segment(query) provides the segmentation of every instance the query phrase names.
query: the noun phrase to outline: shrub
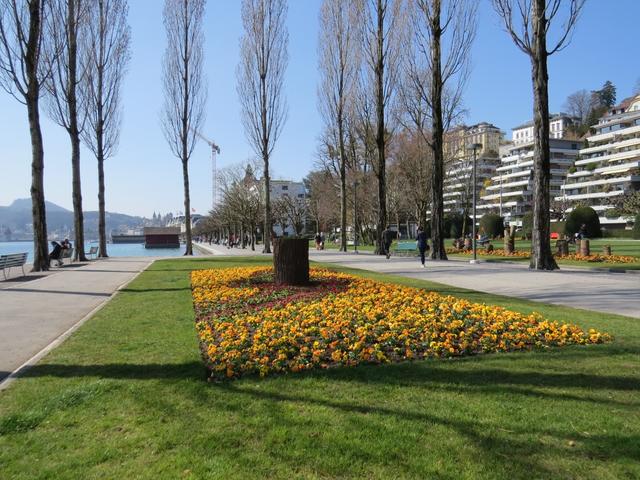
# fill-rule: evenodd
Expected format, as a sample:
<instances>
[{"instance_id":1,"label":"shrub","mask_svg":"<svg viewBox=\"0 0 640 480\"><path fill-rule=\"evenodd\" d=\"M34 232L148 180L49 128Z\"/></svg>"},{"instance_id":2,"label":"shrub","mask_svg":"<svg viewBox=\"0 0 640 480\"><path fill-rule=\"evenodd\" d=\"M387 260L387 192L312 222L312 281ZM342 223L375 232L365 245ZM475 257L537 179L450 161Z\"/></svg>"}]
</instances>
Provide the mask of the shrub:
<instances>
[{"instance_id":1,"label":"shrub","mask_svg":"<svg viewBox=\"0 0 640 480\"><path fill-rule=\"evenodd\" d=\"M634 239L640 239L640 213L638 213L635 217L634 227L633 228L632 235Z\"/></svg>"},{"instance_id":2,"label":"shrub","mask_svg":"<svg viewBox=\"0 0 640 480\"><path fill-rule=\"evenodd\" d=\"M574 166L571 166L568 170L569 173L575 173L577 170L578 169Z\"/></svg>"},{"instance_id":3,"label":"shrub","mask_svg":"<svg viewBox=\"0 0 640 480\"><path fill-rule=\"evenodd\" d=\"M486 213L480 220L480 226L488 236L494 238L502 235L504 230L504 221L502 217L496 214Z\"/></svg>"},{"instance_id":4,"label":"shrub","mask_svg":"<svg viewBox=\"0 0 640 480\"><path fill-rule=\"evenodd\" d=\"M522 231L523 237L529 239L532 237L533 219L533 212L528 212L523 216L522 223Z\"/></svg>"},{"instance_id":5,"label":"shrub","mask_svg":"<svg viewBox=\"0 0 640 480\"><path fill-rule=\"evenodd\" d=\"M444 221L444 229L445 233L449 235L449 238L459 238L470 232L472 227L472 222L471 218L467 217L466 228L466 232L462 232L462 229L464 217L461 213L451 213L446 215Z\"/></svg>"},{"instance_id":6,"label":"shrub","mask_svg":"<svg viewBox=\"0 0 640 480\"><path fill-rule=\"evenodd\" d=\"M580 231L581 225L586 225L586 234L588 238L599 238L602 236L600 223L598 215L593 208L586 206L578 206L568 215L565 227L565 233L571 236Z\"/></svg>"}]
</instances>

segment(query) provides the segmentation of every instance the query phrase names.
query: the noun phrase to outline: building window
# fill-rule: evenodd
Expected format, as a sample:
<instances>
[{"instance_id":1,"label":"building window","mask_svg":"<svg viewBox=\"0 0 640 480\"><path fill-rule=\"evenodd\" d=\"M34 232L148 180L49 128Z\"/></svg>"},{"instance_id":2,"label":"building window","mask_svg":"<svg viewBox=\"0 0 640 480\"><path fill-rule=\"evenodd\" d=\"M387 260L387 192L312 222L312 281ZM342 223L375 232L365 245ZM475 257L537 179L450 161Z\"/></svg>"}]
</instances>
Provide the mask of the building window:
<instances>
[{"instance_id":1,"label":"building window","mask_svg":"<svg viewBox=\"0 0 640 480\"><path fill-rule=\"evenodd\" d=\"M283 191L287 191L288 190L288 186L284 185L281 187Z\"/></svg>"}]
</instances>

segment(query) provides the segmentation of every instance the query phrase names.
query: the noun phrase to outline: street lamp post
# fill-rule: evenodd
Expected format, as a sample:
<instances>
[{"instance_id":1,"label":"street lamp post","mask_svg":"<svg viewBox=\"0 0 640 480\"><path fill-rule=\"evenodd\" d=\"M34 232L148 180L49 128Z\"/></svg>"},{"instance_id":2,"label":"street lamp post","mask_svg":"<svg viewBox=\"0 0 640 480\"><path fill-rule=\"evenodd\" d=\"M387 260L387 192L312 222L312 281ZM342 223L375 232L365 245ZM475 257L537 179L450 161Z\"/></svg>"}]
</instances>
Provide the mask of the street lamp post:
<instances>
[{"instance_id":1,"label":"street lamp post","mask_svg":"<svg viewBox=\"0 0 640 480\"><path fill-rule=\"evenodd\" d=\"M476 195L477 185L476 176L476 172L477 150L482 148L482 144L478 143L472 143L467 146L468 150L473 151L472 176L473 192L472 203L473 201L472 214L473 219L472 222L472 237L473 259L469 262L473 264L477 263L477 252L476 229L476 208L477 202Z\"/></svg>"},{"instance_id":2,"label":"street lamp post","mask_svg":"<svg viewBox=\"0 0 640 480\"><path fill-rule=\"evenodd\" d=\"M354 253L358 254L358 248L357 250L358 243L357 220L357 191L358 181L354 181Z\"/></svg>"}]
</instances>

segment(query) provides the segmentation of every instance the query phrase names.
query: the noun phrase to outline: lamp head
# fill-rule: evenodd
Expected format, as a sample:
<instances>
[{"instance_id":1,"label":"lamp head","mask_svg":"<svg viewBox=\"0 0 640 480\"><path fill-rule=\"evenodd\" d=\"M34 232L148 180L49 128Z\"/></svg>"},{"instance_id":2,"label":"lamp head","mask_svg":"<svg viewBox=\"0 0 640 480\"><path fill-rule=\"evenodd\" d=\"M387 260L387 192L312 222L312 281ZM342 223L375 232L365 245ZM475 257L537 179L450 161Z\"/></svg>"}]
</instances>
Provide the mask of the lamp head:
<instances>
[{"instance_id":1,"label":"lamp head","mask_svg":"<svg viewBox=\"0 0 640 480\"><path fill-rule=\"evenodd\" d=\"M466 146L467 150L471 150L473 151L482 149L483 145L480 143L471 143Z\"/></svg>"}]
</instances>

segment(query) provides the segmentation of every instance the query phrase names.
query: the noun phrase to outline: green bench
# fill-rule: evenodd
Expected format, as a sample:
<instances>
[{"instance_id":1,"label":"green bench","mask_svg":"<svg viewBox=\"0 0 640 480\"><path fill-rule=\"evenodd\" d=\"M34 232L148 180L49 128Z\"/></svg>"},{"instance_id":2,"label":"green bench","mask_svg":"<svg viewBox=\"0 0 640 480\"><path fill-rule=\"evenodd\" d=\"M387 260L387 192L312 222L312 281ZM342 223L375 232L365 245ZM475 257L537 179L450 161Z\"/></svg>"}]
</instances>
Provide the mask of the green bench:
<instances>
[{"instance_id":1,"label":"green bench","mask_svg":"<svg viewBox=\"0 0 640 480\"><path fill-rule=\"evenodd\" d=\"M395 255L412 256L417 254L418 250L415 241L399 241L392 249L392 253Z\"/></svg>"}]
</instances>

